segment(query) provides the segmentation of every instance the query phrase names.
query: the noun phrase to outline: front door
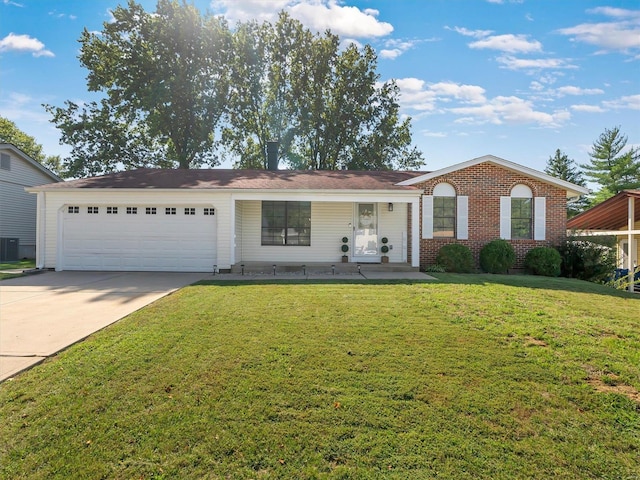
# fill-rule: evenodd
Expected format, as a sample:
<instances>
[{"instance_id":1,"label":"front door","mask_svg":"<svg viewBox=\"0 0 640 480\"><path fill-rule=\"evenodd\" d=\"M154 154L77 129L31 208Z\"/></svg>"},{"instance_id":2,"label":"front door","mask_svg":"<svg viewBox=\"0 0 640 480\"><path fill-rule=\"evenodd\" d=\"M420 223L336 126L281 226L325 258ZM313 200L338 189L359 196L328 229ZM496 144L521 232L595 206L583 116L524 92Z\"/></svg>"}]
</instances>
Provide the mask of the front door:
<instances>
[{"instance_id":1,"label":"front door","mask_svg":"<svg viewBox=\"0 0 640 480\"><path fill-rule=\"evenodd\" d=\"M380 262L380 258L378 242L378 230L377 207L377 203L355 203L354 222L354 242L353 240L354 249L352 261L364 263L373 263Z\"/></svg>"}]
</instances>

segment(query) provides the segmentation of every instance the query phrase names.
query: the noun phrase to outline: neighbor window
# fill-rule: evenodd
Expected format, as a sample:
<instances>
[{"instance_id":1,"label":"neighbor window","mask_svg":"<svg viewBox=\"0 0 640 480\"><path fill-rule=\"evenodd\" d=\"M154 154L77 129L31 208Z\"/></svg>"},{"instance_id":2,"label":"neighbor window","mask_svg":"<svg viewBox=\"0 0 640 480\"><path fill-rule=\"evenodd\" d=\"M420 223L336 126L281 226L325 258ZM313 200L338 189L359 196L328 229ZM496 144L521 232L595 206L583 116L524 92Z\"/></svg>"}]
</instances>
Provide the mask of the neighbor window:
<instances>
[{"instance_id":1,"label":"neighbor window","mask_svg":"<svg viewBox=\"0 0 640 480\"><path fill-rule=\"evenodd\" d=\"M68 213L72 213L75 214L79 213L79 207L77 206L69 206L68 209Z\"/></svg>"},{"instance_id":2,"label":"neighbor window","mask_svg":"<svg viewBox=\"0 0 640 480\"><path fill-rule=\"evenodd\" d=\"M215 215L215 209L213 208L209 208L205 207L204 210L204 215L208 216L211 215Z\"/></svg>"},{"instance_id":3,"label":"neighbor window","mask_svg":"<svg viewBox=\"0 0 640 480\"><path fill-rule=\"evenodd\" d=\"M148 215L154 215L158 212L157 211L156 207L146 207L145 212Z\"/></svg>"},{"instance_id":4,"label":"neighbor window","mask_svg":"<svg viewBox=\"0 0 640 480\"><path fill-rule=\"evenodd\" d=\"M184 208L184 214L187 215L196 215L195 208L186 207L188 208Z\"/></svg>"},{"instance_id":5,"label":"neighbor window","mask_svg":"<svg viewBox=\"0 0 640 480\"><path fill-rule=\"evenodd\" d=\"M117 214L118 212L118 207L107 207L107 214Z\"/></svg>"},{"instance_id":6,"label":"neighbor window","mask_svg":"<svg viewBox=\"0 0 640 480\"><path fill-rule=\"evenodd\" d=\"M137 214L137 207L126 207L126 213L129 214Z\"/></svg>"},{"instance_id":7,"label":"neighbor window","mask_svg":"<svg viewBox=\"0 0 640 480\"><path fill-rule=\"evenodd\" d=\"M166 207L165 210L165 214L168 215L176 215L176 208L174 207Z\"/></svg>"},{"instance_id":8,"label":"neighbor window","mask_svg":"<svg viewBox=\"0 0 640 480\"><path fill-rule=\"evenodd\" d=\"M517 185L512 189L511 196L511 239L533 239L533 197L531 189L525 185Z\"/></svg>"},{"instance_id":9,"label":"neighbor window","mask_svg":"<svg viewBox=\"0 0 640 480\"><path fill-rule=\"evenodd\" d=\"M433 237L448 238L455 238L456 214L456 193L454 187L447 183L440 183L434 188L433 197Z\"/></svg>"},{"instance_id":10,"label":"neighbor window","mask_svg":"<svg viewBox=\"0 0 640 480\"><path fill-rule=\"evenodd\" d=\"M98 214L99 212L99 207L95 206L91 206L87 207L87 213L90 214Z\"/></svg>"},{"instance_id":11,"label":"neighbor window","mask_svg":"<svg viewBox=\"0 0 640 480\"><path fill-rule=\"evenodd\" d=\"M262 226L261 245L310 246L311 214L311 202L280 201L262 201Z\"/></svg>"},{"instance_id":12,"label":"neighbor window","mask_svg":"<svg viewBox=\"0 0 640 480\"><path fill-rule=\"evenodd\" d=\"M11 159L10 155L3 153L1 154L0 155L0 168L4 170L10 170L11 160Z\"/></svg>"}]
</instances>

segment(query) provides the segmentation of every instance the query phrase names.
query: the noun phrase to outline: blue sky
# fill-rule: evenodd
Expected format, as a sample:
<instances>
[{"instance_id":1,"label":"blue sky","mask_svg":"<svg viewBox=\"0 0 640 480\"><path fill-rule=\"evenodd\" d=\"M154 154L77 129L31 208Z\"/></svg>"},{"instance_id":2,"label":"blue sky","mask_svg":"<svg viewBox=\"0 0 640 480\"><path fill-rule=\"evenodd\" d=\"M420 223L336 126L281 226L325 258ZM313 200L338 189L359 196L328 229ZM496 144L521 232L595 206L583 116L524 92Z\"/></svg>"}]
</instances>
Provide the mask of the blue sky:
<instances>
[{"instance_id":1,"label":"blue sky","mask_svg":"<svg viewBox=\"0 0 640 480\"><path fill-rule=\"evenodd\" d=\"M381 80L396 79L401 89L402 113L413 118L413 142L423 151L429 171L490 153L541 171L558 147L578 163L586 163L591 146L605 128L619 127L629 138L629 145L640 146L640 0L292 0L194 0L199 9L225 15L232 22L254 18L272 21L282 8L313 30L331 29L346 41L371 44L378 51ZM67 154L70 148L58 143L58 133L41 104L63 105L64 100L83 102L97 98L86 91L85 74L77 59L81 30L99 31L110 18L110 10L121 2L117 0L0 0L0 113L42 144L47 154ZM156 0L141 0L147 12L155 9Z\"/></svg>"}]
</instances>

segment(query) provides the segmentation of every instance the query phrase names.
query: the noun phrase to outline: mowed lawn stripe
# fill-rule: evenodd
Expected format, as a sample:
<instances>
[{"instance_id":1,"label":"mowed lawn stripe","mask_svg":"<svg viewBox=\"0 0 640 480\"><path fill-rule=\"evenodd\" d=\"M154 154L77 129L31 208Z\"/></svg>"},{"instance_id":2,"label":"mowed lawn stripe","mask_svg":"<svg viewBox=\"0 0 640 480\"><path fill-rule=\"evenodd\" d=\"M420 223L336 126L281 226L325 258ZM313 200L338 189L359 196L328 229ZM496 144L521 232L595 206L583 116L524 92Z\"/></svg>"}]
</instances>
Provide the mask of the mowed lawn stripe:
<instances>
[{"instance_id":1,"label":"mowed lawn stripe","mask_svg":"<svg viewBox=\"0 0 640 480\"><path fill-rule=\"evenodd\" d=\"M640 470L640 404L633 396L640 388L640 298L579 281L521 276L439 275L439 283L203 284L182 289L72 347L51 360L0 385L0 414L5 421L0 434L0 478L633 478Z\"/></svg>"}]
</instances>

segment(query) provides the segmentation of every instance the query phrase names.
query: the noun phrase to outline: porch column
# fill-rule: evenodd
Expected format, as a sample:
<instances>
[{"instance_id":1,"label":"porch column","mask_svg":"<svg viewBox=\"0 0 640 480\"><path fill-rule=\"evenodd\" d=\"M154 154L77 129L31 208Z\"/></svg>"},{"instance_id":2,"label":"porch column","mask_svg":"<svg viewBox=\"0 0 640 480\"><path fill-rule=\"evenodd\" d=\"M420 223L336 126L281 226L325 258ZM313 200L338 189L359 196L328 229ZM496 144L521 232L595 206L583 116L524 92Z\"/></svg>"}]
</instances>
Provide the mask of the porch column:
<instances>
[{"instance_id":1,"label":"porch column","mask_svg":"<svg viewBox=\"0 0 640 480\"><path fill-rule=\"evenodd\" d=\"M628 288L630 292L634 291L634 271L633 258L637 255L637 251L633 251L634 244L633 240L634 236L632 232L634 230L635 208L635 198L629 194L628 201L628 223L627 227L628 233L628 253L627 258L628 278L629 284Z\"/></svg>"}]
</instances>

